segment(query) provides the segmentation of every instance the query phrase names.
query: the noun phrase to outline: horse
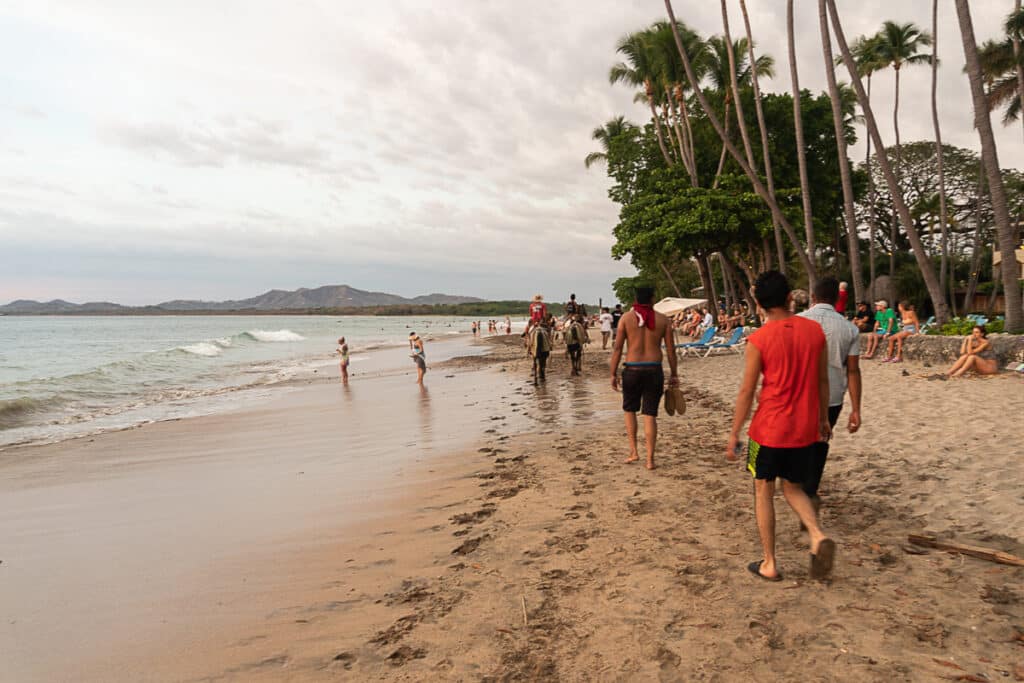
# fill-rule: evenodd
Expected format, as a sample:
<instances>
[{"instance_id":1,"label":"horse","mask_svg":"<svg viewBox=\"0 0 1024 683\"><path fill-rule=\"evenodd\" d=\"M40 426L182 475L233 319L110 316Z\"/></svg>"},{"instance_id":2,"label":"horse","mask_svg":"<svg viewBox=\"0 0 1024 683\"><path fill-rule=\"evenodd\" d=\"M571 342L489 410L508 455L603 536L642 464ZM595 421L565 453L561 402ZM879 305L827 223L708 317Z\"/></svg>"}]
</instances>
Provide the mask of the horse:
<instances>
[{"instance_id":1,"label":"horse","mask_svg":"<svg viewBox=\"0 0 1024 683\"><path fill-rule=\"evenodd\" d=\"M530 330L527 337L527 351L532 360L532 369L533 381L535 385L546 379L546 363L552 347L552 337L550 329L543 325L535 325Z\"/></svg>"},{"instance_id":2,"label":"horse","mask_svg":"<svg viewBox=\"0 0 1024 683\"><path fill-rule=\"evenodd\" d=\"M566 342L567 354L571 362L572 369L571 374L575 376L580 376L582 369L582 364L583 346L590 341L585 325L577 318L573 318L567 324L563 331L563 335Z\"/></svg>"}]
</instances>

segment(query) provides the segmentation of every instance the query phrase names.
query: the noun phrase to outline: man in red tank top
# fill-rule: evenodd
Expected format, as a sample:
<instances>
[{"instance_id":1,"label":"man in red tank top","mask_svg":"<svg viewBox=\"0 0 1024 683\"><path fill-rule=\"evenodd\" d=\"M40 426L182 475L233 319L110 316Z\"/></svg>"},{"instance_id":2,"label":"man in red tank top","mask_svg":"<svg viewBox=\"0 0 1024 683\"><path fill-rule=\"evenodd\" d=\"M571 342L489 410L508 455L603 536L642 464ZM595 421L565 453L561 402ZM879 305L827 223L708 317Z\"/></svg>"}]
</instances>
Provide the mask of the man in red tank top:
<instances>
[{"instance_id":1,"label":"man in red tank top","mask_svg":"<svg viewBox=\"0 0 1024 683\"><path fill-rule=\"evenodd\" d=\"M779 582L783 577L776 567L774 491L776 478L781 478L784 497L810 534L812 578L825 578L831 573L836 545L821 531L814 509L801 484L806 477L814 456L814 443L832 436L828 415L829 390L825 336L819 323L790 314L791 291L786 277L776 271L767 271L756 279L753 295L767 317L765 324L748 338L744 376L737 398L732 430L728 441L726 459L735 461L742 452L740 432L750 413L759 379L762 383L758 406L748 430L747 467L754 479L756 517L765 559L749 563L748 570L763 579Z\"/></svg>"}]
</instances>

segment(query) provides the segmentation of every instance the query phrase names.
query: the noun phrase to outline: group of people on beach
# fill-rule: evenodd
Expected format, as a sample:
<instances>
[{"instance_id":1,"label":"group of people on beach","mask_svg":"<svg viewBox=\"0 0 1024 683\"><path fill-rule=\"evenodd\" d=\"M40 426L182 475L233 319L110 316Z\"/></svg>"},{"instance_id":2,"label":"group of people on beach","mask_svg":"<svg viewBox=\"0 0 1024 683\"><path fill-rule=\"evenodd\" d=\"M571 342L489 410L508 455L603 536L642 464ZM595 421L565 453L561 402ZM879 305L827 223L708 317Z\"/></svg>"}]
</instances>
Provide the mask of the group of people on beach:
<instances>
[{"instance_id":1,"label":"group of people on beach","mask_svg":"<svg viewBox=\"0 0 1024 683\"><path fill-rule=\"evenodd\" d=\"M792 313L793 294L786 277L774 270L759 275L752 291L764 323L747 339L744 375L737 397L731 431L726 440L725 458L731 462L745 456L746 466L754 481L755 513L764 556L748 565L749 572L769 582L783 580L776 563L774 493L777 479L781 479L783 495L810 536L810 575L815 578L827 578L833 567L836 545L820 527L818 490L825 467L832 431L842 410L845 395L849 392L852 408L846 427L852 433L860 429L861 382L859 364L859 330L835 309L840 297L839 281L832 277L822 278L813 289L814 305L799 316ZM653 308L653 289L637 287L635 303L619 320L610 365L612 389L620 390L619 364L626 357L620 380L629 454L626 463L639 462L637 412L644 418L647 469L655 469L658 407L664 392L663 348L668 350L670 390L679 382L672 322ZM740 438L757 395L745 446Z\"/></svg>"},{"instance_id":2,"label":"group of people on beach","mask_svg":"<svg viewBox=\"0 0 1024 683\"><path fill-rule=\"evenodd\" d=\"M512 331L511 317L506 315L503 323L495 319L491 319L487 321L488 327L488 334L493 335L501 334L503 329L505 335L510 335ZM482 335L483 326L481 321L475 321L471 323L471 331L474 337L478 337Z\"/></svg>"}]
</instances>

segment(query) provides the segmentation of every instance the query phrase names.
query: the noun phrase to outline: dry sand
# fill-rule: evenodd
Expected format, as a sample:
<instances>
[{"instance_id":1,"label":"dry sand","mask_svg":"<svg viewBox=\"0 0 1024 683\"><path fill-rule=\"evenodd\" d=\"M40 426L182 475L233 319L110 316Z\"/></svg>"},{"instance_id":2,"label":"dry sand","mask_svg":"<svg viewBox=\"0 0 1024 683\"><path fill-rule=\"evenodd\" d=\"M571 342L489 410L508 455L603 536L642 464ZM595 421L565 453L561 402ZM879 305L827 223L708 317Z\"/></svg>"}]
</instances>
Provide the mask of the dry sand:
<instances>
[{"instance_id":1,"label":"dry sand","mask_svg":"<svg viewBox=\"0 0 1024 683\"><path fill-rule=\"evenodd\" d=\"M499 339L491 359L465 359L448 365L459 374L490 363L517 379L501 417L526 417L527 423L496 420L483 445L425 463L421 486L394 500L392 515L368 521L357 534L331 535L332 520L322 520L298 553L262 549L279 580L262 588L259 618L240 619L200 638L181 636L138 651L114 653L122 671L145 672L131 680L293 681L344 680L813 680L1024 680L1024 569L908 546L907 533L927 532L1024 556L1023 448L1017 434L1024 409L1024 384L1015 376L942 382L918 377L940 369L865 362L864 427L854 436L839 429L823 484L823 524L840 545L836 572L829 584L808 580L808 547L793 515L779 498L778 547L785 582L771 585L748 574L745 565L759 555L748 474L721 457L742 362L738 356L684 360L680 370L689 405L685 417L662 417L658 471L621 464L625 453L618 399L607 386L606 353L590 351L583 379L569 379L565 356L555 353L546 386L533 387L515 339Z\"/></svg>"}]
</instances>

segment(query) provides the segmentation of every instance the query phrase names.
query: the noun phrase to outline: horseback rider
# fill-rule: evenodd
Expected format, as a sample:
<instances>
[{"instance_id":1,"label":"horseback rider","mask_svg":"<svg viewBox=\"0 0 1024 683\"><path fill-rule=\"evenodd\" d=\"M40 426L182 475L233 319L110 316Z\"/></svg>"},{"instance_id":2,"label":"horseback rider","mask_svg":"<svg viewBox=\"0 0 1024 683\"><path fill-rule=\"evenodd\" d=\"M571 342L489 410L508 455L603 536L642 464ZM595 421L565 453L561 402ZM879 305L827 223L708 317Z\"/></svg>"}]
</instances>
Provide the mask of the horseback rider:
<instances>
[{"instance_id":1,"label":"horseback rider","mask_svg":"<svg viewBox=\"0 0 1024 683\"><path fill-rule=\"evenodd\" d=\"M529 317L526 328L521 336L526 338L532 329L542 323L547 315L547 308L543 301L543 296L537 293L529 305Z\"/></svg>"}]
</instances>

